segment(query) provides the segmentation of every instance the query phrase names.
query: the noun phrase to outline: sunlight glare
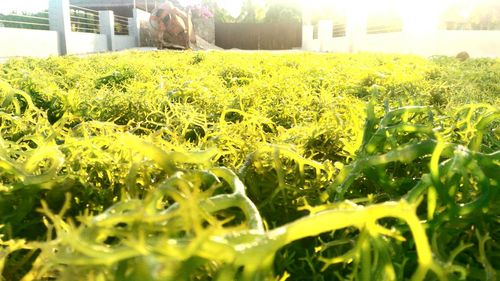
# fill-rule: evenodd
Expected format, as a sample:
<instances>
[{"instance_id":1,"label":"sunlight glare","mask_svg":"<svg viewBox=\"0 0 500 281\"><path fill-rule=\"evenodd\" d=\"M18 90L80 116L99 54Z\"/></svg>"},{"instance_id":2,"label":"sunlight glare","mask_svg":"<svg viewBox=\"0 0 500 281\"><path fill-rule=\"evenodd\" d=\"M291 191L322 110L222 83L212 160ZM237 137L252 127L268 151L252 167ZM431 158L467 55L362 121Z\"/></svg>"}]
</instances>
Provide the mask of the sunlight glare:
<instances>
[{"instance_id":1,"label":"sunlight glare","mask_svg":"<svg viewBox=\"0 0 500 281\"><path fill-rule=\"evenodd\" d=\"M217 4L228 12L228 14L232 16L233 17L238 17L241 11L241 7L242 3L241 1L229 0L217 0Z\"/></svg>"},{"instance_id":2,"label":"sunlight glare","mask_svg":"<svg viewBox=\"0 0 500 281\"><path fill-rule=\"evenodd\" d=\"M348 17L348 23L357 27L366 25L368 15L394 13L402 19L404 30L409 32L422 33L431 32L437 30L442 19L444 12L451 7L459 7L458 14L463 20L467 20L476 6L486 3L492 3L496 0L392 0L353 0L349 1L337 0L302 0L300 1L304 14L304 22L310 22L310 15L315 11L334 10L345 10Z\"/></svg>"},{"instance_id":3,"label":"sunlight glare","mask_svg":"<svg viewBox=\"0 0 500 281\"><path fill-rule=\"evenodd\" d=\"M31 12L33 13L42 11L48 9L48 0L19 0L15 1L9 0L0 0L0 13L7 14L14 12Z\"/></svg>"}]
</instances>

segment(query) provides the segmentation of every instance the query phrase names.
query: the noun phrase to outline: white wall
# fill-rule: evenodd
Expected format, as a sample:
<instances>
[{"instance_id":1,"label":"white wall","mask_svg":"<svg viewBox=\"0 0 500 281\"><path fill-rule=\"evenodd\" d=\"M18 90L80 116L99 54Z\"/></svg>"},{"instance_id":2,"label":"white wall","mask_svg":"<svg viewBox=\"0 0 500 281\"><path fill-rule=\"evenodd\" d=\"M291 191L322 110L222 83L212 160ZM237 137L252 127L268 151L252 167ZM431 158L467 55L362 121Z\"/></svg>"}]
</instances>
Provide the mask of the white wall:
<instances>
[{"instance_id":1,"label":"white wall","mask_svg":"<svg viewBox=\"0 0 500 281\"><path fill-rule=\"evenodd\" d=\"M98 34L78 32L72 32L66 36L68 37L67 42L68 43L67 50L68 54L82 54L91 53L104 52L108 51L108 47L107 36L103 34Z\"/></svg>"},{"instance_id":2,"label":"white wall","mask_svg":"<svg viewBox=\"0 0 500 281\"><path fill-rule=\"evenodd\" d=\"M363 51L380 52L391 53L411 53L425 56L440 55L455 56L460 52L465 51L472 57L500 57L500 31L455 31L441 30L436 32L430 32L426 34L412 34L403 32L385 33L367 35L361 38L357 44L356 51Z\"/></svg>"},{"instance_id":3,"label":"white wall","mask_svg":"<svg viewBox=\"0 0 500 281\"><path fill-rule=\"evenodd\" d=\"M144 24L146 32L149 28L149 13L134 8L135 18L129 19L130 36L114 36L114 16L112 11L103 11L99 12L99 24L101 28L101 34L74 32L71 31L70 7L69 0L50 0L49 11L49 25L51 31L9 28L0 27L0 61L4 61L6 58L16 56L27 56L46 57L51 55L82 54L102 52L119 50L136 47L140 44L138 40L140 24Z\"/></svg>"},{"instance_id":4,"label":"white wall","mask_svg":"<svg viewBox=\"0 0 500 281\"><path fill-rule=\"evenodd\" d=\"M488 31L440 31L437 35L437 44L436 48L439 54L446 55L456 55L458 52L467 51L471 57L500 57L500 30L494 30Z\"/></svg>"},{"instance_id":5,"label":"white wall","mask_svg":"<svg viewBox=\"0 0 500 281\"><path fill-rule=\"evenodd\" d=\"M12 28L6 28L0 27L0 57L26 56L41 57L46 57L52 55L59 55L58 38L58 33L55 31L35 30Z\"/></svg>"},{"instance_id":6,"label":"white wall","mask_svg":"<svg viewBox=\"0 0 500 281\"><path fill-rule=\"evenodd\" d=\"M313 25L305 24L304 24L302 28L302 48L306 50L313 51L321 51L321 47L320 40L318 39L313 39L314 28Z\"/></svg>"},{"instance_id":7,"label":"white wall","mask_svg":"<svg viewBox=\"0 0 500 281\"><path fill-rule=\"evenodd\" d=\"M409 42L407 34L400 32L393 32L389 33L368 34L359 38L357 42L354 42L356 52L357 51L368 51L372 52L395 53L410 53L413 51L419 52L419 48L413 48Z\"/></svg>"},{"instance_id":8,"label":"white wall","mask_svg":"<svg viewBox=\"0 0 500 281\"><path fill-rule=\"evenodd\" d=\"M152 37L150 29L149 19L150 17L150 13L143 11L139 9L133 9L133 18L132 23L129 27L129 31L131 36L136 36L137 39L136 43L138 47L152 47L157 45L156 40Z\"/></svg>"},{"instance_id":9,"label":"white wall","mask_svg":"<svg viewBox=\"0 0 500 281\"><path fill-rule=\"evenodd\" d=\"M115 35L114 38L114 44L115 50L120 50L134 48L136 47L136 39L134 36L126 35Z\"/></svg>"},{"instance_id":10,"label":"white wall","mask_svg":"<svg viewBox=\"0 0 500 281\"><path fill-rule=\"evenodd\" d=\"M350 52L350 40L346 37L337 37L330 39L330 43L327 49L325 50L328 52Z\"/></svg>"},{"instance_id":11,"label":"white wall","mask_svg":"<svg viewBox=\"0 0 500 281\"><path fill-rule=\"evenodd\" d=\"M374 52L391 53L416 54L424 56L441 55L454 56L463 51L468 52L471 57L500 57L500 30L490 31L462 31L440 30L423 33L401 32L397 32L373 34L365 34L348 37L333 38L329 37L312 40L312 33L307 32L303 39L303 49L311 51L336 52Z\"/></svg>"},{"instance_id":12,"label":"white wall","mask_svg":"<svg viewBox=\"0 0 500 281\"><path fill-rule=\"evenodd\" d=\"M445 20L441 16L448 5L442 1L430 0L406 1L407 3L398 3L403 1L392 1L392 7L397 8L403 20L402 31L389 33L367 34L368 15L369 9L362 9L363 4L361 0L344 1L340 0L322 1L334 4L330 6L326 5L316 6L307 4L303 13L303 49L312 51L337 52L362 52L366 51L396 53L411 53L425 56L440 55L454 56L460 52L465 51L472 57L500 57L500 30L485 31L477 30L464 31L443 30L441 24ZM318 24L318 30L326 29L320 33L319 39L313 39L313 27L311 23L311 15L321 10L341 11L345 8L345 27L346 37L334 38L330 35L333 18L326 20L321 20ZM429 10L429 5L433 5L434 9Z\"/></svg>"},{"instance_id":13,"label":"white wall","mask_svg":"<svg viewBox=\"0 0 500 281\"><path fill-rule=\"evenodd\" d=\"M333 26L333 22L330 20L323 20L318 22L318 37L321 51L327 51L330 47L332 43L331 41L332 39Z\"/></svg>"}]
</instances>

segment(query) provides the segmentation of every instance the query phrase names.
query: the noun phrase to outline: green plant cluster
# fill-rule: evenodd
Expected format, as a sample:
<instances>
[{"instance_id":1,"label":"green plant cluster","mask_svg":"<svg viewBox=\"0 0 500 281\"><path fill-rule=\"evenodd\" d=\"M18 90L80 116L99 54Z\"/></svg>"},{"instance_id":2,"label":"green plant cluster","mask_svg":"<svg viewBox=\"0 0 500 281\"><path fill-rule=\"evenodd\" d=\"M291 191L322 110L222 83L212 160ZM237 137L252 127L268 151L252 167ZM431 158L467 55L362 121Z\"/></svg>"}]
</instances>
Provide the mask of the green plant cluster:
<instances>
[{"instance_id":1,"label":"green plant cluster","mask_svg":"<svg viewBox=\"0 0 500 281\"><path fill-rule=\"evenodd\" d=\"M0 278L6 280L399 280L496 280L500 274L499 168L500 164L500 60L472 59L461 62L453 58L368 54L348 55L197 52L130 52L84 57L57 57L46 59L13 59L0 66Z\"/></svg>"}]
</instances>

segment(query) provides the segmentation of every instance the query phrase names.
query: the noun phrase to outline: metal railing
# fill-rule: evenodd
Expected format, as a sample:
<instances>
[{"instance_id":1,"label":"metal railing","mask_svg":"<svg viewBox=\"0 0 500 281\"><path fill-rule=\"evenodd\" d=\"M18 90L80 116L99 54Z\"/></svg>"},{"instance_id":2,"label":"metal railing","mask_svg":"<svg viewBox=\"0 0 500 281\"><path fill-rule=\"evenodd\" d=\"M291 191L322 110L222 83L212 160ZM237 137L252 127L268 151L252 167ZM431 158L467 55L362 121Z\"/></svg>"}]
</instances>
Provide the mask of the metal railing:
<instances>
[{"instance_id":1,"label":"metal railing","mask_svg":"<svg viewBox=\"0 0 500 281\"><path fill-rule=\"evenodd\" d=\"M334 38L341 37L345 37L346 35L346 24L342 23L334 23L333 26L332 33L332 37Z\"/></svg>"},{"instance_id":2,"label":"metal railing","mask_svg":"<svg viewBox=\"0 0 500 281\"><path fill-rule=\"evenodd\" d=\"M367 24L366 31L367 34L375 34L384 33L399 32L403 31L403 25L402 20L394 19L393 20L368 22Z\"/></svg>"},{"instance_id":3,"label":"metal railing","mask_svg":"<svg viewBox=\"0 0 500 281\"><path fill-rule=\"evenodd\" d=\"M148 12L150 12L155 9L159 6L161 2L157 0L133 0L133 8L140 8Z\"/></svg>"},{"instance_id":4,"label":"metal railing","mask_svg":"<svg viewBox=\"0 0 500 281\"><path fill-rule=\"evenodd\" d=\"M319 39L319 26L318 24L314 24L313 27L313 40Z\"/></svg>"},{"instance_id":5,"label":"metal railing","mask_svg":"<svg viewBox=\"0 0 500 281\"><path fill-rule=\"evenodd\" d=\"M492 21L494 20L488 21L479 22L459 21L444 21L443 25L445 30L500 30L500 19L496 20L498 21Z\"/></svg>"},{"instance_id":6,"label":"metal railing","mask_svg":"<svg viewBox=\"0 0 500 281\"><path fill-rule=\"evenodd\" d=\"M32 14L21 14L13 13L5 15L0 13L0 27L17 28L31 29L44 30L50 30L49 21L49 16L47 11L42 11L44 12L40 12Z\"/></svg>"},{"instance_id":7,"label":"metal railing","mask_svg":"<svg viewBox=\"0 0 500 281\"><path fill-rule=\"evenodd\" d=\"M123 16L115 15L114 18L114 27L115 35L129 35L129 31L128 18Z\"/></svg>"},{"instance_id":8,"label":"metal railing","mask_svg":"<svg viewBox=\"0 0 500 281\"><path fill-rule=\"evenodd\" d=\"M70 12L71 30L74 32L97 33L100 33L99 20L99 15L98 11L72 5L70 5Z\"/></svg>"}]
</instances>

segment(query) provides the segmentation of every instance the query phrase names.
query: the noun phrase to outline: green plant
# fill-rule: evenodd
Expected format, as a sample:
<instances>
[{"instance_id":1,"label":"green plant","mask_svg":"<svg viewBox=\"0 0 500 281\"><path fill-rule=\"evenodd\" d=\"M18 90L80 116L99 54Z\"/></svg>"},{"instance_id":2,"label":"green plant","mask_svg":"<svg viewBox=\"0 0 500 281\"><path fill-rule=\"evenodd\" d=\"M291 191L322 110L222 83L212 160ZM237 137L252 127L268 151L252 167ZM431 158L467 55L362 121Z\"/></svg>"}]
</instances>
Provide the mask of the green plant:
<instances>
[{"instance_id":1,"label":"green plant","mask_svg":"<svg viewBox=\"0 0 500 281\"><path fill-rule=\"evenodd\" d=\"M5 280L79 279L84 280L314 280L495 279L498 271L499 233L498 213L499 115L496 79L498 60L472 60L464 64L446 58L424 59L412 56L362 54L356 55L270 54L154 52L43 59L13 59L0 66L0 269ZM469 90L466 106L459 94ZM455 98L436 97L444 90ZM459 80L453 74L459 69L465 72Z\"/></svg>"}]
</instances>

